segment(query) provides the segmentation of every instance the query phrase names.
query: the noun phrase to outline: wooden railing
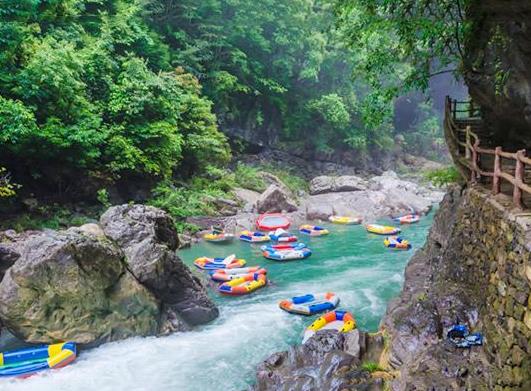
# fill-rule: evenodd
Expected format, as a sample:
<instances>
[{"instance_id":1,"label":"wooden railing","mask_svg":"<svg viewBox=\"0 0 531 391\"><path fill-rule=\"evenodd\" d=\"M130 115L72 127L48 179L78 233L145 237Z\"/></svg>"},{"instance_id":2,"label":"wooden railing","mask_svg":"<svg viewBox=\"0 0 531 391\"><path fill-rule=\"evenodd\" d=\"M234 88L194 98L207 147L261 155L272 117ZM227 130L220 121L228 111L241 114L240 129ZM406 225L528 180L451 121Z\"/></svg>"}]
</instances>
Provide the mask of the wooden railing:
<instances>
[{"instance_id":1,"label":"wooden railing","mask_svg":"<svg viewBox=\"0 0 531 391\"><path fill-rule=\"evenodd\" d=\"M514 206L520 209L524 208L523 199L524 192L531 195L531 187L525 183L526 165L531 168L531 159L527 157L525 149L514 152L503 151L499 145L493 149L480 147L481 141L478 135L481 128L481 114L478 108L474 106L472 102L459 102L446 97L444 127L448 142L453 144L450 149L461 169L465 168L469 173L468 178L472 183L481 182L483 177L492 179L492 194L499 194L501 190L501 179L510 183L513 188L512 194ZM502 159L510 159L516 163L511 173L503 171ZM493 157L492 171L488 170L481 162ZM472 128L477 128L476 133Z\"/></svg>"}]
</instances>

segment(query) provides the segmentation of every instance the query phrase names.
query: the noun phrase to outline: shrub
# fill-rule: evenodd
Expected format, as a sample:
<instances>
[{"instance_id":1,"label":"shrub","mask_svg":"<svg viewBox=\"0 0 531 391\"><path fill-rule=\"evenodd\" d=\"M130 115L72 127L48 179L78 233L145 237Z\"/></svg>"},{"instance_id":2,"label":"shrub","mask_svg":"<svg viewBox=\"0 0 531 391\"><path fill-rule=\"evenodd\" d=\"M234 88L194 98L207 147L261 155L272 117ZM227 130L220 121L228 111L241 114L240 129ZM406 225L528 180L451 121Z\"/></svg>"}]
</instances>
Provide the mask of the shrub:
<instances>
[{"instance_id":1,"label":"shrub","mask_svg":"<svg viewBox=\"0 0 531 391\"><path fill-rule=\"evenodd\" d=\"M442 187L452 183L456 183L462 180L461 176L455 166L450 166L448 167L429 171L424 174L425 179L433 183L435 186Z\"/></svg>"}]
</instances>

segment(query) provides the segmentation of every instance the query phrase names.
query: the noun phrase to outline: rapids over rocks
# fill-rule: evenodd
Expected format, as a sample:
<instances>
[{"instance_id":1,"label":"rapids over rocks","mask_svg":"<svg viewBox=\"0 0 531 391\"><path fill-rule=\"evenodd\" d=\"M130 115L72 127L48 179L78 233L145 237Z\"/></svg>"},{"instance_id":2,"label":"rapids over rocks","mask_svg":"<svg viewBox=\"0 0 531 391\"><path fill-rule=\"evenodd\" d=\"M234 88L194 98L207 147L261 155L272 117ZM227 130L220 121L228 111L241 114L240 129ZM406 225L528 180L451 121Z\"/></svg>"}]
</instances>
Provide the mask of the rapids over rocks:
<instances>
[{"instance_id":1,"label":"rapids over rocks","mask_svg":"<svg viewBox=\"0 0 531 391\"><path fill-rule=\"evenodd\" d=\"M314 318L288 314L277 307L280 300L309 292L333 291L341 298L340 308L353 313L361 330L376 331L389 300L399 295L403 279L403 271L413 252L391 252L383 246L383 237L367 233L363 226L345 226L326 224L332 233L325 237L303 237L304 242L314 251L313 256L305 260L281 263L264 259L261 255L260 246L236 241L226 246L202 242L178 253L187 265L194 269L193 260L200 256L224 256L234 253L247 260L247 266L260 265L267 268L270 285L248 296L242 297L221 297L213 289L209 291L220 311L220 316L210 324L196 328L192 331L161 337L133 338L106 344L95 349L82 352L75 365L50 373L23 380L2 381L1 389L7 391L34 389L45 391L69 390L73 383L79 391L98 390L102 391L179 390L193 391L216 390L243 390L254 381L256 366L273 352L287 349L289 345L300 344L303 330ZM403 227L403 233L416 249L423 244L432 221L432 212L417 224Z\"/></svg>"}]
</instances>

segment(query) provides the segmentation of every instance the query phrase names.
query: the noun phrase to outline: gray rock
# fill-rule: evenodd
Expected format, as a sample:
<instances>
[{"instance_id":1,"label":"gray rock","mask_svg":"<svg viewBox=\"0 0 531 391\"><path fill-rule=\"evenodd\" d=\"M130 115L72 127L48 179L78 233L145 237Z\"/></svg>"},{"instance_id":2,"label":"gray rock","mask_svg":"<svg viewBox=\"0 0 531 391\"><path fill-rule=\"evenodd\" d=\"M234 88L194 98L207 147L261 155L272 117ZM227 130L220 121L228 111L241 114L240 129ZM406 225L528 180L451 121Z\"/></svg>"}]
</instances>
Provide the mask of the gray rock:
<instances>
[{"instance_id":1,"label":"gray rock","mask_svg":"<svg viewBox=\"0 0 531 391\"><path fill-rule=\"evenodd\" d=\"M49 232L29 238L22 248L20 257L8 271L0 284L0 318L13 334L31 343L48 343L60 340L70 340L85 344L96 344L137 335L152 335L157 333L159 312L158 300L126 271L122 260L123 254L119 248L108 240L80 233L68 232Z\"/></svg>"},{"instance_id":2,"label":"gray rock","mask_svg":"<svg viewBox=\"0 0 531 391\"><path fill-rule=\"evenodd\" d=\"M209 298L205 289L199 280L195 278L187 267L177 256L175 252L179 242L173 221L168 214L157 208L141 205L122 205L110 208L102 216L100 221L106 235L116 242L123 250L128 270L161 301L170 306L188 323L192 325L202 324L214 319L219 314L218 310Z\"/></svg>"},{"instance_id":3,"label":"gray rock","mask_svg":"<svg viewBox=\"0 0 531 391\"><path fill-rule=\"evenodd\" d=\"M297 210L297 206L295 202L289 196L286 192L276 185L272 184L262 194L256 203L257 207L257 211L260 213L273 212L292 212Z\"/></svg>"},{"instance_id":4,"label":"gray rock","mask_svg":"<svg viewBox=\"0 0 531 391\"><path fill-rule=\"evenodd\" d=\"M310 183L310 194L313 195L335 192L344 192L366 190L367 188L367 182L360 177L348 175L350 176L341 176L337 177L329 176L320 176L313 179Z\"/></svg>"},{"instance_id":5,"label":"gray rock","mask_svg":"<svg viewBox=\"0 0 531 391\"><path fill-rule=\"evenodd\" d=\"M260 193L255 191L241 188L235 188L233 191L235 196L240 200L243 205L242 212L253 212L256 206L256 203L260 197Z\"/></svg>"}]
</instances>

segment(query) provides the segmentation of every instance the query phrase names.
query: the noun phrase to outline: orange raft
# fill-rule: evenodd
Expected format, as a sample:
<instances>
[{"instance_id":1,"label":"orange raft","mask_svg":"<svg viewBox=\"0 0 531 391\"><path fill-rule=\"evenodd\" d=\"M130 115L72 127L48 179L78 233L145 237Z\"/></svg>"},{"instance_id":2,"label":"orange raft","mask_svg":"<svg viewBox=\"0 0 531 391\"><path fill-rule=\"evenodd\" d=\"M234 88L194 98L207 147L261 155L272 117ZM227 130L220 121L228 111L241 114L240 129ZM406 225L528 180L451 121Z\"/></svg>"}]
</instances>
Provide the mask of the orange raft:
<instances>
[{"instance_id":1,"label":"orange raft","mask_svg":"<svg viewBox=\"0 0 531 391\"><path fill-rule=\"evenodd\" d=\"M352 314L346 311L335 310L327 313L317 319L305 330L302 343L304 343L308 340L320 330L329 329L342 333L350 332L356 328L356 322Z\"/></svg>"},{"instance_id":2,"label":"orange raft","mask_svg":"<svg viewBox=\"0 0 531 391\"><path fill-rule=\"evenodd\" d=\"M265 274L257 273L252 273L244 276L227 282L222 284L218 287L218 291L222 294L235 296L244 295L251 293L260 288L264 287L267 283L267 278Z\"/></svg>"},{"instance_id":3,"label":"orange raft","mask_svg":"<svg viewBox=\"0 0 531 391\"><path fill-rule=\"evenodd\" d=\"M243 267L246 263L246 261L242 259L238 259L233 255L225 258L214 258L202 257L198 258L194 261L194 265L200 269L205 270L230 269Z\"/></svg>"},{"instance_id":4,"label":"orange raft","mask_svg":"<svg viewBox=\"0 0 531 391\"><path fill-rule=\"evenodd\" d=\"M254 266L252 267L239 268L229 269L225 269L213 270L209 272L212 280L216 282L227 282L239 278L243 277L249 274L257 273L262 274L266 274L267 270L258 266Z\"/></svg>"}]
</instances>

